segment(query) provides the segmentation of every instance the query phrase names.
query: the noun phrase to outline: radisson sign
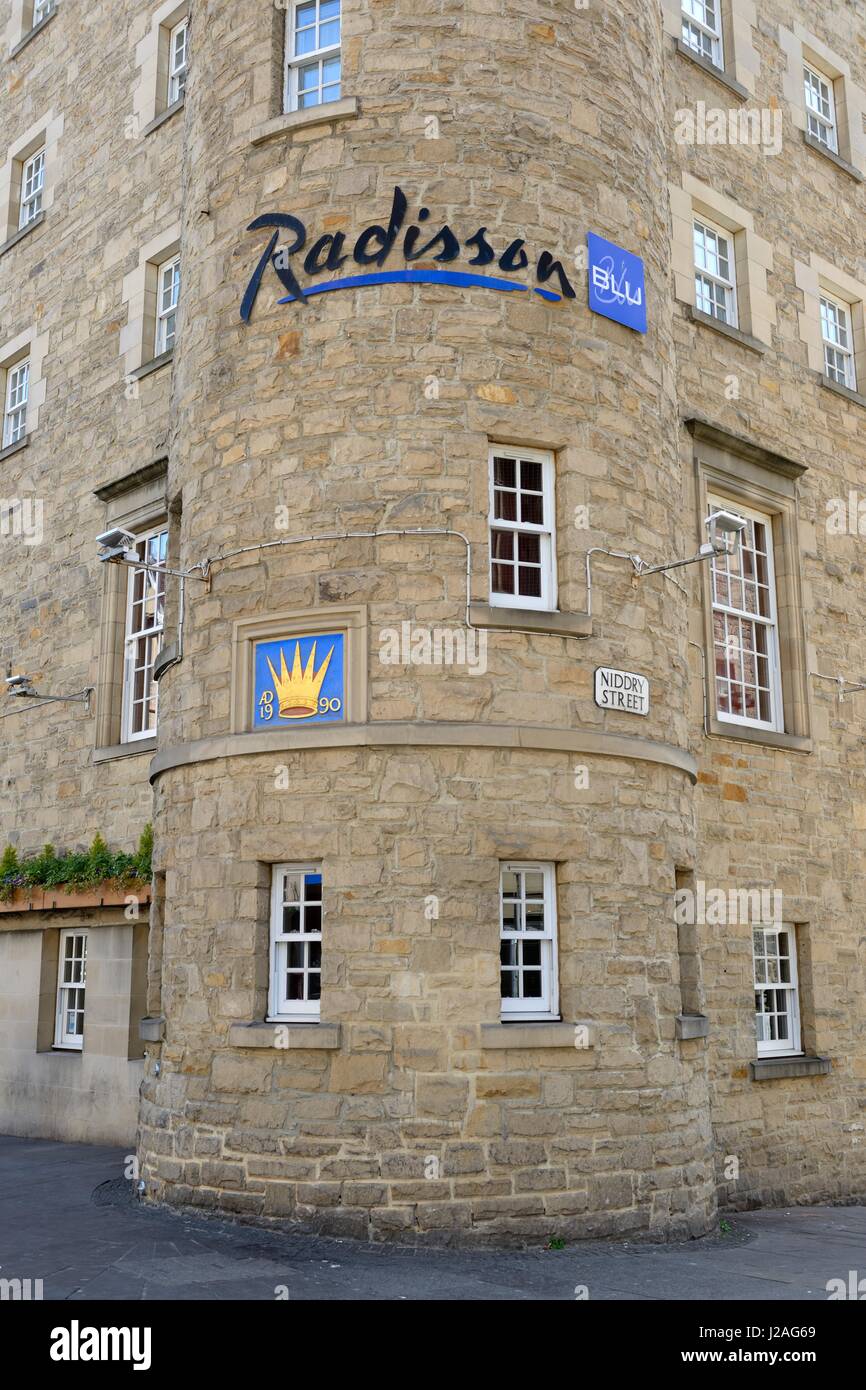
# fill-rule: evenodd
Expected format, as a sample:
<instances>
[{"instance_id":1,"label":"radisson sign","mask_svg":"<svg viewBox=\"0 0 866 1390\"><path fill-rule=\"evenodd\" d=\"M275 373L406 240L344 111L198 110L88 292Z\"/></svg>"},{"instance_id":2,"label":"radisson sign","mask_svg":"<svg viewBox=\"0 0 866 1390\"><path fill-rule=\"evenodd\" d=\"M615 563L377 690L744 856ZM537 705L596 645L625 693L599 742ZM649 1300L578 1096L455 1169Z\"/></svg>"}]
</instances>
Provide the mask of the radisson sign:
<instances>
[{"instance_id":1,"label":"radisson sign","mask_svg":"<svg viewBox=\"0 0 866 1390\"><path fill-rule=\"evenodd\" d=\"M430 217L429 208L420 207L416 221L405 227L408 202L400 187L395 187L388 225L374 223L361 230L350 251L344 232L325 233L309 245L306 225L292 214L275 212L258 216L246 230L274 229L246 289L240 311L242 320L249 321L266 270L270 264L288 293L278 302L303 304L314 295L384 283L422 283L481 287L500 292L531 292L550 302L576 297L561 262L543 249L534 262L535 286L502 277L520 273L531 264L524 238L515 238L499 253L488 237L485 225L461 242L449 225L443 225L430 237L422 226ZM411 265L424 259L448 265L464 255L467 265L479 270L449 270ZM320 283L304 283L318 276L340 272L350 260L364 269L360 274L340 275ZM406 268L383 269L403 236L399 251ZM503 274L481 274L480 267L494 267ZM281 235L291 233L287 244L280 246ZM559 290L544 287L553 280Z\"/></svg>"}]
</instances>

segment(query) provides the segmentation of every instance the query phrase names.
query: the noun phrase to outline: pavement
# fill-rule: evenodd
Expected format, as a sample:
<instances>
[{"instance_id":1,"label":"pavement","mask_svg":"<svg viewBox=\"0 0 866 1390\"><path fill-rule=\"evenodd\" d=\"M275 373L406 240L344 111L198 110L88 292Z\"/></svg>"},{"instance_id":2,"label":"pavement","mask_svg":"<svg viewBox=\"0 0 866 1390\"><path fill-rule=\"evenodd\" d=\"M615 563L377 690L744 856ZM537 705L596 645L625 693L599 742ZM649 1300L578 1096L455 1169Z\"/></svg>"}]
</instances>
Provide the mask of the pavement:
<instances>
[{"instance_id":1,"label":"pavement","mask_svg":"<svg viewBox=\"0 0 866 1390\"><path fill-rule=\"evenodd\" d=\"M423 1249L292 1234L139 1205L123 1175L124 1152L111 1148L0 1136L0 1279L42 1279L45 1300L177 1300L550 1301L691 1300L827 1301L827 1280L866 1276L866 1206L780 1208L726 1217L727 1232L702 1240L665 1245L628 1242L579 1242L560 1250L482 1251Z\"/></svg>"}]
</instances>

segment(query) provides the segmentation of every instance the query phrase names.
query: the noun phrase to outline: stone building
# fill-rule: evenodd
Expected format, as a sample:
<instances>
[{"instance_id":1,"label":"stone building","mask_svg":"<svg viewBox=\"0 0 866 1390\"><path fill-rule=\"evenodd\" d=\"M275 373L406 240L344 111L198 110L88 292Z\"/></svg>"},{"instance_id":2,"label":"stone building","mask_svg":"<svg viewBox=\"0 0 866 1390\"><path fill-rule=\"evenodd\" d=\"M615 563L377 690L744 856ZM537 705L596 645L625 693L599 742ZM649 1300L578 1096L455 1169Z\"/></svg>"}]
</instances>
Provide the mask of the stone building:
<instances>
[{"instance_id":1,"label":"stone building","mask_svg":"<svg viewBox=\"0 0 866 1390\"><path fill-rule=\"evenodd\" d=\"M6 78L0 98L0 370L4 408L1 662L43 697L2 696L0 846L133 849L148 820L156 832L152 897L129 894L0 902L0 1130L137 1144L146 1197L372 1238L484 1241L706 1233L725 1207L859 1198L866 1191L863 696L861 462L866 383L866 48L864 0L635 0L635 4L402 0L122 0L93 7L5 0Z\"/></svg>"}]
</instances>

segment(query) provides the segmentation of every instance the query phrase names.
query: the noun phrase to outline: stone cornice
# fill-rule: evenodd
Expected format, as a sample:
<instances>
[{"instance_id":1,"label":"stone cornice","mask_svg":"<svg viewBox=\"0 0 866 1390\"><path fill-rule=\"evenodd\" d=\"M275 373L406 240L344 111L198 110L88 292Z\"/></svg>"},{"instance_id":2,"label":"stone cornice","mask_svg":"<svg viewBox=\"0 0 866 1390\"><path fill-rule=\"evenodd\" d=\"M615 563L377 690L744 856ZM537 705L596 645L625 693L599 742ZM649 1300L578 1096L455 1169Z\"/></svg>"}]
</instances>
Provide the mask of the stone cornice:
<instances>
[{"instance_id":1,"label":"stone cornice","mask_svg":"<svg viewBox=\"0 0 866 1390\"><path fill-rule=\"evenodd\" d=\"M182 767L229 758L289 751L346 747L482 747L577 753L652 762L681 770L695 783L697 779L697 762L687 750L641 737L586 728L568 729L553 727L450 722L387 722L362 724L320 725L304 730L269 731L217 737L168 747L157 754L150 766L151 783L164 773Z\"/></svg>"},{"instance_id":2,"label":"stone cornice","mask_svg":"<svg viewBox=\"0 0 866 1390\"><path fill-rule=\"evenodd\" d=\"M107 502L125 494L136 488L167 475L168 461L167 456L163 456L150 463L141 467L126 475L94 490L94 494L100 501Z\"/></svg>"},{"instance_id":3,"label":"stone cornice","mask_svg":"<svg viewBox=\"0 0 866 1390\"><path fill-rule=\"evenodd\" d=\"M751 441L730 433L709 422L697 417L684 419L685 425L696 441L705 443L734 454L770 471L790 479L800 478L807 470L806 465L777 454Z\"/></svg>"}]
</instances>

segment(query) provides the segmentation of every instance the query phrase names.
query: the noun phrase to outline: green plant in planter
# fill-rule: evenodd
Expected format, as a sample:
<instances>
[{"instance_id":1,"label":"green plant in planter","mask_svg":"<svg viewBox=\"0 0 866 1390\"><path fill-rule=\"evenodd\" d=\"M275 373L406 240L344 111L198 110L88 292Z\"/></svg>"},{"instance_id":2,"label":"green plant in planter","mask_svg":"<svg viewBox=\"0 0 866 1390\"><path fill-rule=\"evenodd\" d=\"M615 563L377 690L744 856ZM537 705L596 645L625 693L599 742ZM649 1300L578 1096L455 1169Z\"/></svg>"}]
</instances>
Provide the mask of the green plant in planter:
<instances>
[{"instance_id":1,"label":"green plant in planter","mask_svg":"<svg viewBox=\"0 0 866 1390\"><path fill-rule=\"evenodd\" d=\"M15 847L8 845L0 859L0 901L10 901L18 889L47 888L63 888L73 892L87 891L108 882L118 887L150 881L153 843L152 827L148 824L143 830L136 853L112 852L101 834L97 833L88 851L73 851L59 856L52 845L47 844L39 854L21 860Z\"/></svg>"}]
</instances>

